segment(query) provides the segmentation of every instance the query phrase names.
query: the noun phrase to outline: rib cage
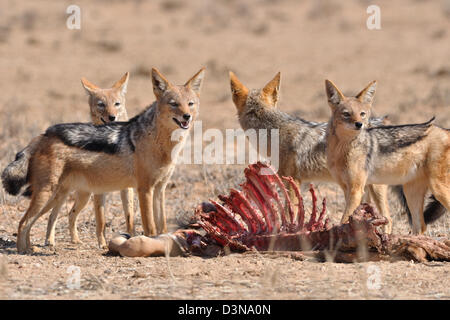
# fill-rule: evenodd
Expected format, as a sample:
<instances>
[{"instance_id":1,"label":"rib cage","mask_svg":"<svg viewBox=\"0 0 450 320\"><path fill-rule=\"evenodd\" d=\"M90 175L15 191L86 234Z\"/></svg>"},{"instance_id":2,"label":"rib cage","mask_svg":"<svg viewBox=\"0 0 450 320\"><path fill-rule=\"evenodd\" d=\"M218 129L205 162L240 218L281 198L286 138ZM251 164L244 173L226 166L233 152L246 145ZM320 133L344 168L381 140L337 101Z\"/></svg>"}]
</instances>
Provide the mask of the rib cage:
<instances>
[{"instance_id":1,"label":"rib cage","mask_svg":"<svg viewBox=\"0 0 450 320\"><path fill-rule=\"evenodd\" d=\"M251 247L262 250L270 248L270 239L274 239L274 235L281 237L295 234L305 236L313 232L325 231L330 229L329 220L326 216L326 200L323 199L321 213L318 212L317 199L314 188L310 186L310 191L313 205L309 221L305 223L305 210L299 188L291 177L280 178L271 166L258 162L245 169L246 180L241 186L242 190L231 189L229 196L219 195L222 204L211 199L212 206L204 206L196 211L200 226L215 240L221 245L240 250L247 250ZM289 196L285 183L293 188L295 197L298 202L298 211L295 215L292 200ZM267 174L261 174L262 170Z\"/></svg>"},{"instance_id":2,"label":"rib cage","mask_svg":"<svg viewBox=\"0 0 450 320\"><path fill-rule=\"evenodd\" d=\"M335 258L341 261L351 262L361 258L357 253L358 248L364 247L371 252L370 260L394 260L403 259L419 261L436 260L450 261L450 243L448 239L438 240L423 236L401 236L382 233L377 227L387 223L387 219L383 217L370 204L362 204L355 211L347 223L331 226L326 214L326 200L323 199L320 214L317 207L317 196L311 184L309 189L312 199L312 208L309 220L305 221L304 203L298 187L291 177L279 177L273 168L265 164L259 162L244 169L246 180L241 186L242 190L231 189L229 196L219 195L222 204L214 200L202 203L195 211L198 224L207 234L203 235L194 230L181 230L179 236L184 238L191 253L201 255L217 255L226 248L236 253L255 249L259 251L303 251L316 252L320 258L322 250L333 250L339 255ZM295 199L289 197L286 185L290 186L294 192ZM298 200L297 215L293 208L293 200Z\"/></svg>"}]
</instances>

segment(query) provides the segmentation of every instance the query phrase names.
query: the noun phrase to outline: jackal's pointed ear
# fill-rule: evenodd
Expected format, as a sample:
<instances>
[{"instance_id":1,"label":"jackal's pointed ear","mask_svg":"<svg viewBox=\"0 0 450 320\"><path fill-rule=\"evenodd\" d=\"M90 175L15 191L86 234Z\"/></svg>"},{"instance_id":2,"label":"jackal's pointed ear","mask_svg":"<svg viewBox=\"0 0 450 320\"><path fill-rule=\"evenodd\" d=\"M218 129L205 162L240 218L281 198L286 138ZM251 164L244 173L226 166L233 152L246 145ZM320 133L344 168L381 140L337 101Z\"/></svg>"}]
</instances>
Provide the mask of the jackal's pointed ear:
<instances>
[{"instance_id":1,"label":"jackal's pointed ear","mask_svg":"<svg viewBox=\"0 0 450 320\"><path fill-rule=\"evenodd\" d=\"M81 80L82 85L89 95L90 94L91 94L100 89L100 88L87 80L86 78L82 77Z\"/></svg>"},{"instance_id":2,"label":"jackal's pointed ear","mask_svg":"<svg viewBox=\"0 0 450 320\"><path fill-rule=\"evenodd\" d=\"M371 82L355 97L359 100L364 103L372 104L373 100L376 90L377 83L375 80Z\"/></svg>"},{"instance_id":3,"label":"jackal's pointed ear","mask_svg":"<svg viewBox=\"0 0 450 320\"><path fill-rule=\"evenodd\" d=\"M333 107L340 103L344 99L344 95L342 93L336 86L333 82L329 80L325 80L325 84L328 101L330 106Z\"/></svg>"},{"instance_id":4,"label":"jackal's pointed ear","mask_svg":"<svg viewBox=\"0 0 450 320\"><path fill-rule=\"evenodd\" d=\"M122 95L126 95L125 94L127 90L127 86L129 78L129 72L125 73L121 78L121 79L116 82L112 87L114 89L119 90Z\"/></svg>"},{"instance_id":5,"label":"jackal's pointed ear","mask_svg":"<svg viewBox=\"0 0 450 320\"><path fill-rule=\"evenodd\" d=\"M243 111L245 107L246 102L248 95L249 90L240 82L234 73L230 71L229 73L230 79L231 91L232 95L232 99L239 113Z\"/></svg>"},{"instance_id":6,"label":"jackal's pointed ear","mask_svg":"<svg viewBox=\"0 0 450 320\"><path fill-rule=\"evenodd\" d=\"M269 105L275 107L278 101L279 97L280 86L281 74L279 71L274 78L268 83L266 85L262 90L261 93L261 98Z\"/></svg>"},{"instance_id":7,"label":"jackal's pointed ear","mask_svg":"<svg viewBox=\"0 0 450 320\"><path fill-rule=\"evenodd\" d=\"M198 96L200 93L200 92L203 80L205 73L205 67L203 67L190 79L185 83L185 87L188 87L192 89Z\"/></svg>"},{"instance_id":8,"label":"jackal's pointed ear","mask_svg":"<svg viewBox=\"0 0 450 320\"><path fill-rule=\"evenodd\" d=\"M158 100L164 93L164 92L168 90L172 86L168 80L155 68L152 68L152 76L153 90L156 97Z\"/></svg>"}]
</instances>

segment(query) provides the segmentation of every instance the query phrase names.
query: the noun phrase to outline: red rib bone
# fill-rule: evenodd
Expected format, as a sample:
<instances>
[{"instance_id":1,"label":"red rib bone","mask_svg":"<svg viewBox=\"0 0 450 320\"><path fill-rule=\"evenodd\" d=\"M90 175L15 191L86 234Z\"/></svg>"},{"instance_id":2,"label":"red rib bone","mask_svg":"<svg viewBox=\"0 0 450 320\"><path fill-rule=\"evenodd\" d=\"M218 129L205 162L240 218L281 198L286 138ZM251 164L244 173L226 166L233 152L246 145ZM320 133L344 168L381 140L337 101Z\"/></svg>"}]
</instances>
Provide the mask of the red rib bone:
<instances>
[{"instance_id":1,"label":"red rib bone","mask_svg":"<svg viewBox=\"0 0 450 320\"><path fill-rule=\"evenodd\" d=\"M268 216L274 227L274 230L278 231L280 230L280 226L277 212L273 205L272 200L271 202L272 197L270 196L271 192L265 184L260 180L260 176L248 168L247 167L244 171L247 178L248 182L252 184L254 188L258 190L261 195L263 196L264 200L269 207Z\"/></svg>"},{"instance_id":2,"label":"red rib bone","mask_svg":"<svg viewBox=\"0 0 450 320\"><path fill-rule=\"evenodd\" d=\"M239 215L247 226L248 227L248 231L252 233L256 233L258 229L255 223L251 217L251 214L242 206L240 201L236 199L235 194L237 191L234 189L232 189L229 197L219 195L219 199L223 201L225 203L231 208L234 213Z\"/></svg>"},{"instance_id":3,"label":"red rib bone","mask_svg":"<svg viewBox=\"0 0 450 320\"><path fill-rule=\"evenodd\" d=\"M245 183L241 185L241 186L245 192L246 195L258 206L258 208L262 214L264 219L264 231L269 231L267 232L271 233L273 229L272 223L269 217L268 210L263 198L259 192L253 185L249 180L248 183Z\"/></svg>"},{"instance_id":4,"label":"red rib bone","mask_svg":"<svg viewBox=\"0 0 450 320\"><path fill-rule=\"evenodd\" d=\"M293 189L298 200L298 206L297 223L299 230L302 230L304 226L304 222L305 212L304 210L303 199L300 193L300 191L298 187L295 183L293 178L291 177L283 177L284 180L288 181L290 185Z\"/></svg>"},{"instance_id":5,"label":"red rib bone","mask_svg":"<svg viewBox=\"0 0 450 320\"><path fill-rule=\"evenodd\" d=\"M209 200L216 206L218 212L221 212L224 218L229 220L233 227L230 229L235 232L241 232L247 229L243 226L241 222L236 219L234 213L227 208L225 207L213 200Z\"/></svg>"},{"instance_id":6,"label":"red rib bone","mask_svg":"<svg viewBox=\"0 0 450 320\"><path fill-rule=\"evenodd\" d=\"M248 216L251 223L253 229L252 233L259 233L266 228L264 228L264 223L255 211L248 200L244 197L244 194L240 191L233 189L231 191L231 196L233 197L234 201L243 212L246 212L246 216Z\"/></svg>"},{"instance_id":7,"label":"red rib bone","mask_svg":"<svg viewBox=\"0 0 450 320\"><path fill-rule=\"evenodd\" d=\"M323 228L324 225L323 220L324 217L326 212L326 198L324 198L322 202L322 208L321 212L317 221L314 225L313 228L317 230Z\"/></svg>"},{"instance_id":8,"label":"red rib bone","mask_svg":"<svg viewBox=\"0 0 450 320\"><path fill-rule=\"evenodd\" d=\"M211 201L216 207L217 208L217 212L210 212L210 217L214 217L216 219L215 220L219 221L223 224L227 224L227 228L224 229L220 228L224 231L230 233L237 233L245 229L232 215L232 214L227 212L228 210L224 207L217 203L213 201Z\"/></svg>"},{"instance_id":9,"label":"red rib bone","mask_svg":"<svg viewBox=\"0 0 450 320\"><path fill-rule=\"evenodd\" d=\"M317 207L317 198L315 194L314 188L313 188L312 184L310 184L310 188L309 190L311 194L312 200L312 206L313 206L309 222L308 221L307 228L309 230L311 230L312 226L316 223Z\"/></svg>"},{"instance_id":10,"label":"red rib bone","mask_svg":"<svg viewBox=\"0 0 450 320\"><path fill-rule=\"evenodd\" d=\"M208 214L204 214L202 215L209 223L223 232L227 232L228 233L229 228L227 228L224 224L228 223L218 220L215 212L211 212Z\"/></svg>"},{"instance_id":11,"label":"red rib bone","mask_svg":"<svg viewBox=\"0 0 450 320\"><path fill-rule=\"evenodd\" d=\"M261 171L264 168L268 169L272 174L273 175L267 175L268 179L277 184L280 189L283 193L286 203L287 201L288 210L290 218L290 224L292 225L294 221L294 212L292 206L291 200L289 196L286 188L284 184L280 178L276 173L274 169L270 166L265 166L261 164L263 163L257 163L257 165ZM286 210L283 210L283 214L285 214Z\"/></svg>"},{"instance_id":12,"label":"red rib bone","mask_svg":"<svg viewBox=\"0 0 450 320\"><path fill-rule=\"evenodd\" d=\"M256 165L250 165L250 170L258 174L258 176L261 182L265 184L269 193L268 193L275 201L278 207L278 210L279 218L281 218L281 224L285 229L287 226L287 222L285 214L285 210L278 193L275 186L272 182L271 178L271 175L260 175L259 173L261 169L260 165L262 165L263 164L259 163ZM270 167L264 166L268 169Z\"/></svg>"}]
</instances>

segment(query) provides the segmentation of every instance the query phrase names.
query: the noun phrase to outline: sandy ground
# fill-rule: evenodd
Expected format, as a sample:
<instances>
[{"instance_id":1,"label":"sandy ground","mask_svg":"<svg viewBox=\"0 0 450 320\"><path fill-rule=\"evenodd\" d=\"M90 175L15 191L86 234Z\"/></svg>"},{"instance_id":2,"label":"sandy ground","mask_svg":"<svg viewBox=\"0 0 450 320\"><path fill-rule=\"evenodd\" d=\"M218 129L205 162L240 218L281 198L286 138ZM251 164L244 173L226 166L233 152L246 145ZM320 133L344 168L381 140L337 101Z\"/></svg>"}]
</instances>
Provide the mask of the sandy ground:
<instances>
[{"instance_id":1,"label":"sandy ground","mask_svg":"<svg viewBox=\"0 0 450 320\"><path fill-rule=\"evenodd\" d=\"M201 113L204 128L239 128L229 90L228 70L233 70L248 87L261 87L281 70L282 76L280 109L309 120L326 121L329 115L323 81L331 78L346 94L355 94L374 78L379 81L374 111L380 115L388 114L393 123L423 122L436 115L439 126L450 127L450 1L378 1L381 11L381 30L368 30L366 25L368 1L296 1L292 0L216 1L76 1L81 9L81 30L66 29L66 9L73 1L32 1L2 0L0 6L0 165L3 169L23 146L53 123L89 121L87 98L78 80L83 76L101 86L109 86L127 70L131 73L127 96L129 115L135 115L154 99L149 74L152 66L158 67L172 82L183 83L202 66L208 67L202 94ZM18 256L15 245L18 222L28 206L28 200L7 195L0 190L0 298L7 299L229 299L450 299L450 263L415 264L411 262L338 264L296 260L294 255L236 254L211 259L195 258L124 258L108 256L96 246L94 215L91 202L80 215L79 228L83 245L71 245L67 227L67 215L73 200L64 205L57 227L57 248L43 247L48 216L37 221L32 232L33 243L41 246L41 254ZM177 168L167 191L167 210L172 231L189 216L196 204L238 185L243 178L241 165L182 165ZM107 197L107 237L125 229L119 193ZM336 224L344 207L341 191L334 185L319 184L320 195L328 197L330 218ZM427 235L450 235L450 214L428 228ZM399 215L393 200L394 233L409 233L406 217ZM143 232L138 211L136 217L137 231ZM74 280L78 271L80 276L80 288Z\"/></svg>"}]
</instances>

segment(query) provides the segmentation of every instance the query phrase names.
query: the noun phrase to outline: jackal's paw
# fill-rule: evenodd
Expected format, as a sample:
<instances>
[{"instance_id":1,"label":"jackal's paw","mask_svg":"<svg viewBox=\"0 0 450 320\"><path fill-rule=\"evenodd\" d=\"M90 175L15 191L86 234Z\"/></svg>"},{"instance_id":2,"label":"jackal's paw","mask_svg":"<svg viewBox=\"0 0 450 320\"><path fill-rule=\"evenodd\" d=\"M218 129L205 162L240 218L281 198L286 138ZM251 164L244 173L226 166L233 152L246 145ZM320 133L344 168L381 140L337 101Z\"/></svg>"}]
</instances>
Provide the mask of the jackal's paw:
<instances>
[{"instance_id":1,"label":"jackal's paw","mask_svg":"<svg viewBox=\"0 0 450 320\"><path fill-rule=\"evenodd\" d=\"M18 253L23 255L32 254L33 252L34 251L30 248L24 248L26 249L19 248L21 249L17 249Z\"/></svg>"},{"instance_id":2,"label":"jackal's paw","mask_svg":"<svg viewBox=\"0 0 450 320\"><path fill-rule=\"evenodd\" d=\"M72 239L71 242L73 244L82 244L83 242L79 239Z\"/></svg>"},{"instance_id":3,"label":"jackal's paw","mask_svg":"<svg viewBox=\"0 0 450 320\"><path fill-rule=\"evenodd\" d=\"M45 246L50 247L51 247L51 248L55 246L55 242L53 241L45 241Z\"/></svg>"},{"instance_id":4,"label":"jackal's paw","mask_svg":"<svg viewBox=\"0 0 450 320\"><path fill-rule=\"evenodd\" d=\"M43 252L43 249L36 246L31 246L31 247L28 251L28 253L39 253Z\"/></svg>"},{"instance_id":5,"label":"jackal's paw","mask_svg":"<svg viewBox=\"0 0 450 320\"><path fill-rule=\"evenodd\" d=\"M99 244L99 248L103 250L106 249L108 249L108 247L106 243L107 242L102 242L100 243Z\"/></svg>"}]
</instances>

